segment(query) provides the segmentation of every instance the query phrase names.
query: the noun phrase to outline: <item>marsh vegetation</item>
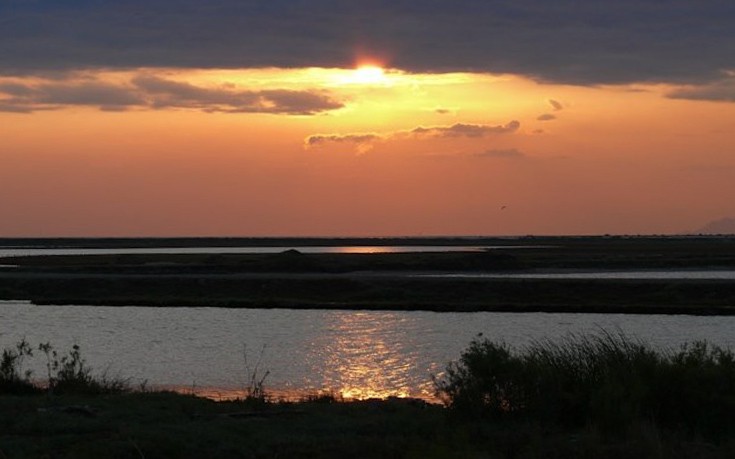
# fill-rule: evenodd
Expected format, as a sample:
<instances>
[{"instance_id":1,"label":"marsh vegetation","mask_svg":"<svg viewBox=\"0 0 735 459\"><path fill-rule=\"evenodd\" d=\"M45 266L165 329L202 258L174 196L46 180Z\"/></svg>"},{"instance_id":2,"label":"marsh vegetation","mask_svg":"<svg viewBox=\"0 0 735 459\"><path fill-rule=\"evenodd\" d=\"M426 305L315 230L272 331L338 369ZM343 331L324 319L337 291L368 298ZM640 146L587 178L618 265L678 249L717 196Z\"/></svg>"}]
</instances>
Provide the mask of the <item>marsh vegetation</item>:
<instances>
[{"instance_id":1,"label":"marsh vegetation","mask_svg":"<svg viewBox=\"0 0 735 459\"><path fill-rule=\"evenodd\" d=\"M602 332L596 335L571 336L562 341L540 341L520 350L478 336L463 353L459 361L450 365L444 377L436 381L437 388L446 404L455 415L465 419L522 422L533 422L577 428L592 426L604 432L621 433L636 425L649 424L698 436L727 437L735 433L735 353L704 342L687 343L675 351L656 351L643 342L631 340L623 335Z\"/></svg>"},{"instance_id":2,"label":"marsh vegetation","mask_svg":"<svg viewBox=\"0 0 735 459\"><path fill-rule=\"evenodd\" d=\"M368 400L347 402L332 394L310 394L298 402L269 399L263 377L245 376L245 384L257 383L251 395L240 400L220 402L174 393L134 390L117 384L110 386L92 376L77 347L63 356L41 353L51 357L51 378L56 379L54 392L48 384L37 385L23 369L23 359L36 352L25 342L3 352L0 404L0 451L4 457L179 457L430 457L479 457L718 458L732 457L735 450L733 411L735 396L735 363L732 352L700 341L670 352L656 352L643 343L618 335L601 333L597 335L572 337L560 342L538 342L521 350L478 337L435 383L438 393L443 397L444 406L411 399ZM62 391L60 381L75 382Z\"/></svg>"},{"instance_id":3,"label":"marsh vegetation","mask_svg":"<svg viewBox=\"0 0 735 459\"><path fill-rule=\"evenodd\" d=\"M557 238L430 240L434 244L486 244L501 248L476 252L349 254L306 254L291 250L273 254L170 254L43 256L3 258L1 264L18 266L0 270L0 299L30 300L37 304L145 305L150 306L209 306L246 308L379 309L384 310L493 311L524 312L528 311L717 314L735 314L735 284L730 280L682 279L484 279L417 277L416 273L537 273L609 269L622 270L679 269L732 270L735 265L735 238L647 238L561 237ZM377 244L390 242L378 239L350 241ZM278 240L281 244L306 242L301 240ZM311 244L330 244L329 240L309 241ZM405 245L426 240L404 240L399 241ZM264 244L268 241L254 240L250 244Z\"/></svg>"}]
</instances>

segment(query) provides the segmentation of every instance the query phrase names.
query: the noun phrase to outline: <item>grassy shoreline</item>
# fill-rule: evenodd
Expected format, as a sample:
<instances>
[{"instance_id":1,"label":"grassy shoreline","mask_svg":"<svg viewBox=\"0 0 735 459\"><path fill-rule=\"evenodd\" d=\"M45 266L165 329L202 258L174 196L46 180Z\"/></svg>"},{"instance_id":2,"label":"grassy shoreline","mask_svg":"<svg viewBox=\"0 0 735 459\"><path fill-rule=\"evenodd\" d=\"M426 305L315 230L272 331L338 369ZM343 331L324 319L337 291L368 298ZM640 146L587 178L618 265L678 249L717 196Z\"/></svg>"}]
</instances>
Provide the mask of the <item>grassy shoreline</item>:
<instances>
[{"instance_id":1,"label":"grassy shoreline","mask_svg":"<svg viewBox=\"0 0 735 459\"><path fill-rule=\"evenodd\" d=\"M475 340L437 385L447 401L446 405L428 404L420 400L391 398L382 400L342 401L330 395L313 395L296 402L272 401L260 390L242 399L216 402L208 399L168 392L118 390L119 386L102 386L88 379L82 359L71 359L55 374L55 390L18 395L0 391L0 457L17 458L169 457L184 458L219 457L358 458L566 458L571 457L620 458L731 458L735 452L735 423L732 418L735 363L732 352L698 343L667 356L619 336L582 337L563 343L538 343L522 352L512 352L502 344ZM13 375L22 382L21 371Z\"/></svg>"},{"instance_id":2,"label":"grassy shoreline","mask_svg":"<svg viewBox=\"0 0 735 459\"><path fill-rule=\"evenodd\" d=\"M0 396L0 411L6 415L0 422L0 454L9 458L140 458L149 457L172 458L346 458L552 458L591 457L599 459L635 458L639 459L690 458L724 459L734 457L735 441L728 438L714 440L663 428L643 421L614 436L591 426L572 428L529 422L472 422L456 419L444 407L400 399L351 402L309 401L254 408L243 402L219 402L171 393L138 393L105 397L75 396L60 397L50 404L44 397Z\"/></svg>"}]
</instances>

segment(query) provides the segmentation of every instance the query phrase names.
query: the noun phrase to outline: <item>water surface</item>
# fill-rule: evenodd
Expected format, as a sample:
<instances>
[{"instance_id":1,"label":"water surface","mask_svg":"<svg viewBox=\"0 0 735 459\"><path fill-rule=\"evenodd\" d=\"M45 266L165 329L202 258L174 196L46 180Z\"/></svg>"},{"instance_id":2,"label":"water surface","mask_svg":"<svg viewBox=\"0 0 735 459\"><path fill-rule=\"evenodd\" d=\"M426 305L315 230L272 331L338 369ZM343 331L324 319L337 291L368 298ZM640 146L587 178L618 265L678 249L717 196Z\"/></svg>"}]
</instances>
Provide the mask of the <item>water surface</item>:
<instances>
[{"instance_id":1,"label":"water surface","mask_svg":"<svg viewBox=\"0 0 735 459\"><path fill-rule=\"evenodd\" d=\"M280 391L312 392L328 388L347 397L396 396L432 397L431 375L441 373L449 361L456 359L477 333L518 346L526 345L534 340L559 338L568 334L620 330L660 348L674 348L687 341L706 339L718 344L735 348L735 317L710 317L604 314L527 313L440 313L421 311L258 310L178 307L174 308L81 306L37 306L22 302L0 302L0 347L9 347L24 338L34 345L49 341L59 349L66 351L74 344L79 344L90 365L157 386L181 386L198 389L212 388L223 393L243 388L257 364L260 376L267 370L266 388ZM36 357L33 368L39 376L45 373L42 359Z\"/></svg>"},{"instance_id":2,"label":"water surface","mask_svg":"<svg viewBox=\"0 0 735 459\"><path fill-rule=\"evenodd\" d=\"M0 258L7 257L55 255L107 255L130 254L267 254L280 253L292 249L304 253L412 253L435 252L459 252L489 250L502 248L507 249L525 248L529 246L292 246L278 246L276 247L175 247L117 248L40 248L34 247L16 248L0 247Z\"/></svg>"},{"instance_id":3,"label":"water surface","mask_svg":"<svg viewBox=\"0 0 735 459\"><path fill-rule=\"evenodd\" d=\"M658 280L735 280L735 270L719 270L715 269L695 270L629 270L611 271L607 270L591 271L570 271L547 273L459 273L425 274L415 275L415 277L427 277L461 279L542 279L557 280L568 279L572 280L576 279L583 280L588 279L611 280Z\"/></svg>"}]
</instances>

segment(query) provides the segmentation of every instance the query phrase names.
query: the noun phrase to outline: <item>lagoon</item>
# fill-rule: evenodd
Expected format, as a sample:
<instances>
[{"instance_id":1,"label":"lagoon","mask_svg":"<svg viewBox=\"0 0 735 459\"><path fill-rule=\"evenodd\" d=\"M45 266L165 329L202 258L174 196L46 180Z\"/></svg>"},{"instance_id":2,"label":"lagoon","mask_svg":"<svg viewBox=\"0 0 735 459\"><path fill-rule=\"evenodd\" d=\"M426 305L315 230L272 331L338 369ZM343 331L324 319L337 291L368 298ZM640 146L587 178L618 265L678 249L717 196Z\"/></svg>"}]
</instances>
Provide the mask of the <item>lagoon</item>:
<instances>
[{"instance_id":1,"label":"lagoon","mask_svg":"<svg viewBox=\"0 0 735 459\"><path fill-rule=\"evenodd\" d=\"M571 333L621 332L649 343L658 349L675 349L684 342L706 339L718 345L735 348L735 317L708 317L610 314L519 313L439 313L423 311L371 311L201 308L195 307L168 308L84 306L38 306L22 301L0 302L0 348L9 347L24 338L34 346L48 341L64 353L74 344L80 345L82 354L92 368L128 377L135 383L147 380L148 386L184 388L215 397L227 397L241 390L256 366L260 376L269 371L264 385L276 394L302 394L326 389L349 398L404 396L432 399L433 394L431 375L440 375L449 361L455 360L477 334L517 346L524 346L536 340L559 339ZM41 377L45 374L43 356L37 355L30 364L35 374Z\"/></svg>"}]
</instances>

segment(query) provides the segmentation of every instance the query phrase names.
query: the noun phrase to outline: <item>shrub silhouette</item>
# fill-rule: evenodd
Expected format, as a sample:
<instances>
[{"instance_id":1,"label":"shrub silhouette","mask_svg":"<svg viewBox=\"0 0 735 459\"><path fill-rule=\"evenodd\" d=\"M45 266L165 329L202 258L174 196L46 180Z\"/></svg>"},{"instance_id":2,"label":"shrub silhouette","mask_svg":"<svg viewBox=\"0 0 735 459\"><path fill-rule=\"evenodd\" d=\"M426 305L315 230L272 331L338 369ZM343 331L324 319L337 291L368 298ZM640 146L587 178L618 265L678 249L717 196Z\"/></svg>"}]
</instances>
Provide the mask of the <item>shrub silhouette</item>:
<instances>
[{"instance_id":1,"label":"shrub silhouette","mask_svg":"<svg viewBox=\"0 0 735 459\"><path fill-rule=\"evenodd\" d=\"M514 419L574 427L592 425L604 432L613 433L621 432L635 424L653 422L659 425L714 436L727 435L735 431L735 358L732 352L703 342L691 343L674 352L658 352L643 343L631 340L623 335L604 333L579 337L572 335L559 342L543 341L535 342L521 351L513 350L504 344L477 337L462 354L458 362L450 364L442 378L435 378L436 392L458 417L473 419Z\"/></svg>"}]
</instances>

